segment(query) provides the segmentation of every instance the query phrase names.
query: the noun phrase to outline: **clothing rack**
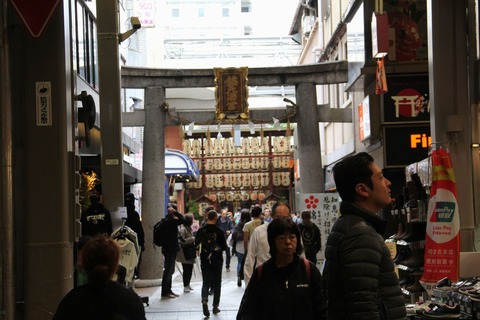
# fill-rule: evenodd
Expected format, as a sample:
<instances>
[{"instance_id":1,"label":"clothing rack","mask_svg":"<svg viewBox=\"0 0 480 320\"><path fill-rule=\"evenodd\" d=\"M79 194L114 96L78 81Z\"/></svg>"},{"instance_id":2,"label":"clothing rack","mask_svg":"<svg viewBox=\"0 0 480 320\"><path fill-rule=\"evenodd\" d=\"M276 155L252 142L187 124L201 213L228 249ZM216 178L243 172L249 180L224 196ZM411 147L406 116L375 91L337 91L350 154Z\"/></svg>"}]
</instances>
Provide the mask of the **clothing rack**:
<instances>
[{"instance_id":1,"label":"clothing rack","mask_svg":"<svg viewBox=\"0 0 480 320\"><path fill-rule=\"evenodd\" d=\"M121 253L119 266L120 268L118 274L120 283L128 288L133 289L134 287L134 273L141 251L138 242L137 234L132 229L126 225L126 218L122 218L122 226L112 233L112 238L119 244ZM144 304L149 305L149 297L140 297ZM123 277L123 279L119 278Z\"/></svg>"}]
</instances>

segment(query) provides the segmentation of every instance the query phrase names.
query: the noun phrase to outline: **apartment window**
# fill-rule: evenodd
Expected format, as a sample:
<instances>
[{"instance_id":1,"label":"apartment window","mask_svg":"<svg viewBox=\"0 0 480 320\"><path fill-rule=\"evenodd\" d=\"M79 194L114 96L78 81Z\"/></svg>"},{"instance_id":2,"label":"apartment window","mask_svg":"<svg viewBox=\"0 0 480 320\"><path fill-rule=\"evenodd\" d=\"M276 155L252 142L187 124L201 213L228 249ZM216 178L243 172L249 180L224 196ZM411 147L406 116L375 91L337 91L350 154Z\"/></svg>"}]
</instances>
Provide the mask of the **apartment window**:
<instances>
[{"instance_id":1,"label":"apartment window","mask_svg":"<svg viewBox=\"0 0 480 320\"><path fill-rule=\"evenodd\" d=\"M222 17L227 17L231 16L229 14L229 8L222 8Z\"/></svg>"},{"instance_id":2,"label":"apartment window","mask_svg":"<svg viewBox=\"0 0 480 320\"><path fill-rule=\"evenodd\" d=\"M241 11L242 13L246 13L251 12L251 5L250 1L242 1L241 4Z\"/></svg>"},{"instance_id":3,"label":"apartment window","mask_svg":"<svg viewBox=\"0 0 480 320\"><path fill-rule=\"evenodd\" d=\"M175 18L178 18L180 15L179 9L177 8L173 8L171 13L173 14L171 16Z\"/></svg>"},{"instance_id":4,"label":"apartment window","mask_svg":"<svg viewBox=\"0 0 480 320\"><path fill-rule=\"evenodd\" d=\"M75 59L77 74L93 87L98 89L98 57L96 21L91 11L81 3L77 2L76 8L74 37L75 37L74 49L76 53Z\"/></svg>"},{"instance_id":5,"label":"apartment window","mask_svg":"<svg viewBox=\"0 0 480 320\"><path fill-rule=\"evenodd\" d=\"M198 17L204 17L205 15L205 13L204 8L199 8L198 11Z\"/></svg>"}]
</instances>

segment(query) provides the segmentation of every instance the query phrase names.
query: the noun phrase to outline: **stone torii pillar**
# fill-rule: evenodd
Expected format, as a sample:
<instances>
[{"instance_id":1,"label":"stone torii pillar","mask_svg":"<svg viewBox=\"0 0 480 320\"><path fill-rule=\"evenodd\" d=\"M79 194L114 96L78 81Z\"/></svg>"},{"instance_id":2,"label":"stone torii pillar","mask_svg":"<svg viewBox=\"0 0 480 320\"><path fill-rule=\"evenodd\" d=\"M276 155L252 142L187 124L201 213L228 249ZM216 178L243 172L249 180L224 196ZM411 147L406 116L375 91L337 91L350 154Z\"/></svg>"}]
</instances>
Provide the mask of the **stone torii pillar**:
<instances>
[{"instance_id":1,"label":"stone torii pillar","mask_svg":"<svg viewBox=\"0 0 480 320\"><path fill-rule=\"evenodd\" d=\"M159 285L163 272L163 256L160 248L153 246L153 227L164 215L163 211L165 200L164 186L165 156L165 133L166 111L165 107L166 91L164 87L147 87L145 90L145 104L144 141L143 146L144 150L142 178L142 217L145 234L145 245L146 249L142 254L142 261L140 267L140 274L142 279L148 279L156 283L150 283L150 285Z\"/></svg>"},{"instance_id":2,"label":"stone torii pillar","mask_svg":"<svg viewBox=\"0 0 480 320\"><path fill-rule=\"evenodd\" d=\"M324 178L321 159L321 150L319 128L319 122L317 108L317 102L316 87L315 83L301 83L296 86L296 99L298 107L297 116L297 125L298 147L299 166L300 178L300 193L320 193L325 191Z\"/></svg>"}]
</instances>

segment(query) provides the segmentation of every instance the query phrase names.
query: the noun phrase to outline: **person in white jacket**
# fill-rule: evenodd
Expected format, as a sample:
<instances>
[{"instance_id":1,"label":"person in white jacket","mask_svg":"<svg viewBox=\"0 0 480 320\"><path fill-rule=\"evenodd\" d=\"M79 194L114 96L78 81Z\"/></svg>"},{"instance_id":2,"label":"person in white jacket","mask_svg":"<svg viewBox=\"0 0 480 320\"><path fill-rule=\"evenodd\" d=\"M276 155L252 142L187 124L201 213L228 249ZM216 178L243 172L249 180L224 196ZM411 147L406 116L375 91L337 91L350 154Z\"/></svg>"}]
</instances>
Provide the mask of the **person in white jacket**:
<instances>
[{"instance_id":1,"label":"person in white jacket","mask_svg":"<svg viewBox=\"0 0 480 320\"><path fill-rule=\"evenodd\" d=\"M270 248L268 243L267 234L268 223L264 223L255 229L250 237L244 268L244 277L245 283L247 286L255 267L267 261L270 257ZM290 217L291 209L289 205L285 202L279 201L272 206L272 217L273 219L285 217Z\"/></svg>"}]
</instances>

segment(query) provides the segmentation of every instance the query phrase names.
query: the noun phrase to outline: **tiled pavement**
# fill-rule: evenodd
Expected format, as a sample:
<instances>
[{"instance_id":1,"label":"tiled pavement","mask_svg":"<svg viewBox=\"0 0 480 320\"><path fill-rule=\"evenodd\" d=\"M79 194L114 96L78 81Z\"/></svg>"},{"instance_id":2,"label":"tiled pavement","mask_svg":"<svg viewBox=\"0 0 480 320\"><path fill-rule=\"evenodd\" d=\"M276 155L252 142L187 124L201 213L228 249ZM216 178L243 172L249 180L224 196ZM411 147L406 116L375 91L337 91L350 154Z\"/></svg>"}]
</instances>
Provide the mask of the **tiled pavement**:
<instances>
[{"instance_id":1,"label":"tiled pavement","mask_svg":"<svg viewBox=\"0 0 480 320\"><path fill-rule=\"evenodd\" d=\"M146 316L147 320L193 320L206 319L203 315L201 301L201 289L202 283L199 263L195 264L191 285L194 290L188 293L183 293L183 285L181 271L181 264L177 263L177 266L173 281L172 290L181 296L174 299L160 299L161 290L161 286L147 287L140 287L147 281L139 281L135 286L135 291L141 296L149 296L149 306L145 306ZM212 304L213 296L209 296L210 319L215 320L230 320L235 319L240 301L244 292L244 282L241 287L237 287L236 266L236 257L232 257L231 271L227 272L224 266L222 277L222 287L220 303L219 307L221 312L215 315L212 312Z\"/></svg>"}]
</instances>

